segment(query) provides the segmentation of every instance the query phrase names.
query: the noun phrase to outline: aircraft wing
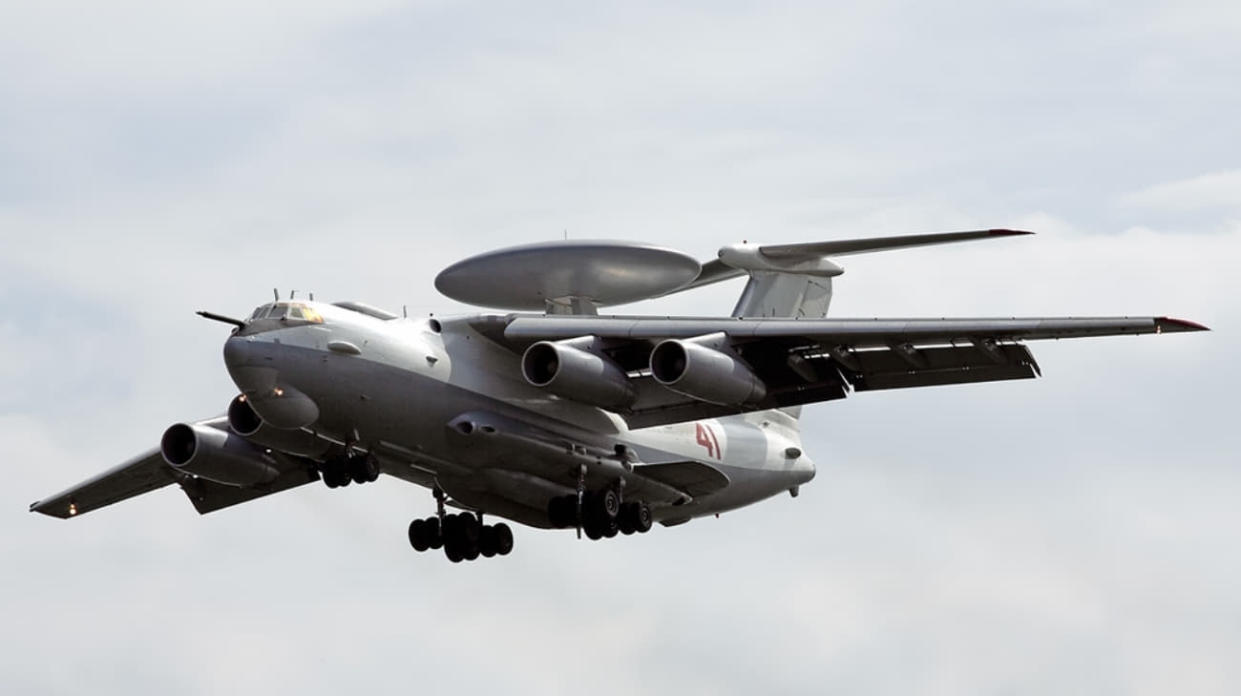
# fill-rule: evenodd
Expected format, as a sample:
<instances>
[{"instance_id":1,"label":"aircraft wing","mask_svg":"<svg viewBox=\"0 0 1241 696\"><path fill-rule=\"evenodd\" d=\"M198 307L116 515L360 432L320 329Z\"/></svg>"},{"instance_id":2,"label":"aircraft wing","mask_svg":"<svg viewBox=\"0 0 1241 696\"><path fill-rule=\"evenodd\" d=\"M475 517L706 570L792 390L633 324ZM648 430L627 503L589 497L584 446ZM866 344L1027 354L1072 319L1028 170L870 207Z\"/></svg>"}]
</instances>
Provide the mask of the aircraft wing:
<instances>
[{"instance_id":1,"label":"aircraft wing","mask_svg":"<svg viewBox=\"0 0 1241 696\"><path fill-rule=\"evenodd\" d=\"M152 449L113 468L57 494L32 504L29 510L64 519L96 509L175 483L176 477L166 464L157 449Z\"/></svg>"},{"instance_id":2,"label":"aircraft wing","mask_svg":"<svg viewBox=\"0 0 1241 696\"><path fill-rule=\"evenodd\" d=\"M30 511L64 519L74 517L175 483L179 484L198 512L203 514L301 485L319 479L291 455L280 455L281 473L274 479L260 485L238 487L219 484L175 470L166 463L158 448L153 448L117 466L54 495L31 504ZM227 427L222 417L197 423L222 429Z\"/></svg>"},{"instance_id":3,"label":"aircraft wing","mask_svg":"<svg viewBox=\"0 0 1241 696\"><path fill-rule=\"evenodd\" d=\"M619 412L633 428L843 398L848 392L1030 378L1039 375L1039 367L1023 341L1034 340L1195 331L1207 329L1199 324L1166 317L890 319L790 319L678 318L511 315L482 322L475 327L518 352L538 341L557 341L591 335L603 340L606 354L628 373L639 394L631 408ZM654 346L665 339L688 339L711 334L725 334L731 350L768 386L764 399L745 405L722 405L702 402L662 387L649 375L649 356Z\"/></svg>"}]
</instances>

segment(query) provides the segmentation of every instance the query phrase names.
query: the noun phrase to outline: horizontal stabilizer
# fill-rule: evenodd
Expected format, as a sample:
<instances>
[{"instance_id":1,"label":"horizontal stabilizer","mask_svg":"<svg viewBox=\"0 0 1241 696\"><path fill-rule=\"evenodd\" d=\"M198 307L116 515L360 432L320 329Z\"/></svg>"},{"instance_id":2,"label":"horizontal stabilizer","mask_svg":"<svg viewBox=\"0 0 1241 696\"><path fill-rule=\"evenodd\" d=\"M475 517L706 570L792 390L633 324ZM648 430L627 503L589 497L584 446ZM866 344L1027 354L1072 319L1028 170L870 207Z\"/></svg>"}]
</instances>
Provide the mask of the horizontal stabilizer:
<instances>
[{"instance_id":1,"label":"horizontal stabilizer","mask_svg":"<svg viewBox=\"0 0 1241 696\"><path fill-rule=\"evenodd\" d=\"M983 230L915 235L911 235L778 245L762 245L758 248L763 255L770 258L785 258L839 256L878 251L1005 237L1031 235L1033 232L1003 229Z\"/></svg>"},{"instance_id":2,"label":"horizontal stabilizer","mask_svg":"<svg viewBox=\"0 0 1241 696\"><path fill-rule=\"evenodd\" d=\"M760 266L771 264L770 270L798 273L797 263L812 261L828 257L969 241L1030 235L1034 232L1004 229L991 229L955 232L852 239L788 244L758 245L744 243L722 248L718 258L703 263L696 279L692 283L665 294L687 290L742 276ZM749 255L759 266L752 267L737 264L737 252Z\"/></svg>"}]
</instances>

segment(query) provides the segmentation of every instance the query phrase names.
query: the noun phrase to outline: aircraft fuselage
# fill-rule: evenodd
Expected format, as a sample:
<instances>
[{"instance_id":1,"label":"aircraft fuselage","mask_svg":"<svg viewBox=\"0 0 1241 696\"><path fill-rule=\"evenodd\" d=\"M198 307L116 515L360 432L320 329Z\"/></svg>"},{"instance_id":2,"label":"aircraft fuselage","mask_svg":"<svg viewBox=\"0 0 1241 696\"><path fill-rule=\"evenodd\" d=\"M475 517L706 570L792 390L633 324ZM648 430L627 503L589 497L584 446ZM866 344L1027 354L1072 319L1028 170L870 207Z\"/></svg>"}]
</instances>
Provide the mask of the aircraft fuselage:
<instances>
[{"instance_id":1,"label":"aircraft fuselage","mask_svg":"<svg viewBox=\"0 0 1241 696\"><path fill-rule=\"evenodd\" d=\"M589 487L622 479L631 495L649 500L656 521L675 522L737 508L799 486L814 477L814 463L802 452L795 418L779 410L632 430L619 415L554 397L524 381L518 358L474 329L468 320L382 319L332 305L301 303L321 322L287 318L253 320L228 338L223 352L230 375L264 421L285 428L302 428L339 444L363 449L377 457L384 472L429 487L439 487L459 503L535 526L548 527L547 504L552 497L573 494L579 473ZM690 498L633 475L634 465L686 462L700 462L725 474L728 484Z\"/></svg>"}]
</instances>

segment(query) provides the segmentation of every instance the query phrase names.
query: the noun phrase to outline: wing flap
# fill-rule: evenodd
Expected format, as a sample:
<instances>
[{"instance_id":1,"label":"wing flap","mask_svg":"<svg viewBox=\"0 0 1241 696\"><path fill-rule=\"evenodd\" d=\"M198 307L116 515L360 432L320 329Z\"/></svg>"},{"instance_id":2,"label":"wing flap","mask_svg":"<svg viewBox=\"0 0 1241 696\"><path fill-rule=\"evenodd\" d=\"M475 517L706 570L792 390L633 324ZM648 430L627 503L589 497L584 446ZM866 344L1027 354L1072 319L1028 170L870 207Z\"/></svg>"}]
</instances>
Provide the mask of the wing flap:
<instances>
[{"instance_id":1,"label":"wing flap","mask_svg":"<svg viewBox=\"0 0 1241 696\"><path fill-rule=\"evenodd\" d=\"M287 470L271 482L258 486L241 488L214 483L200 478L186 479L181 482L181 487L199 514L205 514L287 490L318 480L319 476L308 467Z\"/></svg>"}]
</instances>

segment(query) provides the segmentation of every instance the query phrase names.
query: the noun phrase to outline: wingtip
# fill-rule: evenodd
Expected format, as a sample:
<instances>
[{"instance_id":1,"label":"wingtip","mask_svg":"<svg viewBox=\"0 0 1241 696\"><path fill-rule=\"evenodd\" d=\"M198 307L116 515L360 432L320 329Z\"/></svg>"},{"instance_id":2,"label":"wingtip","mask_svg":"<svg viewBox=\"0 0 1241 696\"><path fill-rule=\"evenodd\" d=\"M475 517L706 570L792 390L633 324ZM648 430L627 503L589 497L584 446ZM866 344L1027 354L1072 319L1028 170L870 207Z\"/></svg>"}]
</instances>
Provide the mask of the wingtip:
<instances>
[{"instance_id":1,"label":"wingtip","mask_svg":"<svg viewBox=\"0 0 1241 696\"><path fill-rule=\"evenodd\" d=\"M992 229L987 231L993 236L1019 236L1034 235L1035 233L1031 231L1008 229Z\"/></svg>"},{"instance_id":2,"label":"wingtip","mask_svg":"<svg viewBox=\"0 0 1241 696\"><path fill-rule=\"evenodd\" d=\"M1168 317L1158 317L1156 320L1157 328L1163 332L1211 331L1210 328L1202 324L1196 322Z\"/></svg>"}]
</instances>

